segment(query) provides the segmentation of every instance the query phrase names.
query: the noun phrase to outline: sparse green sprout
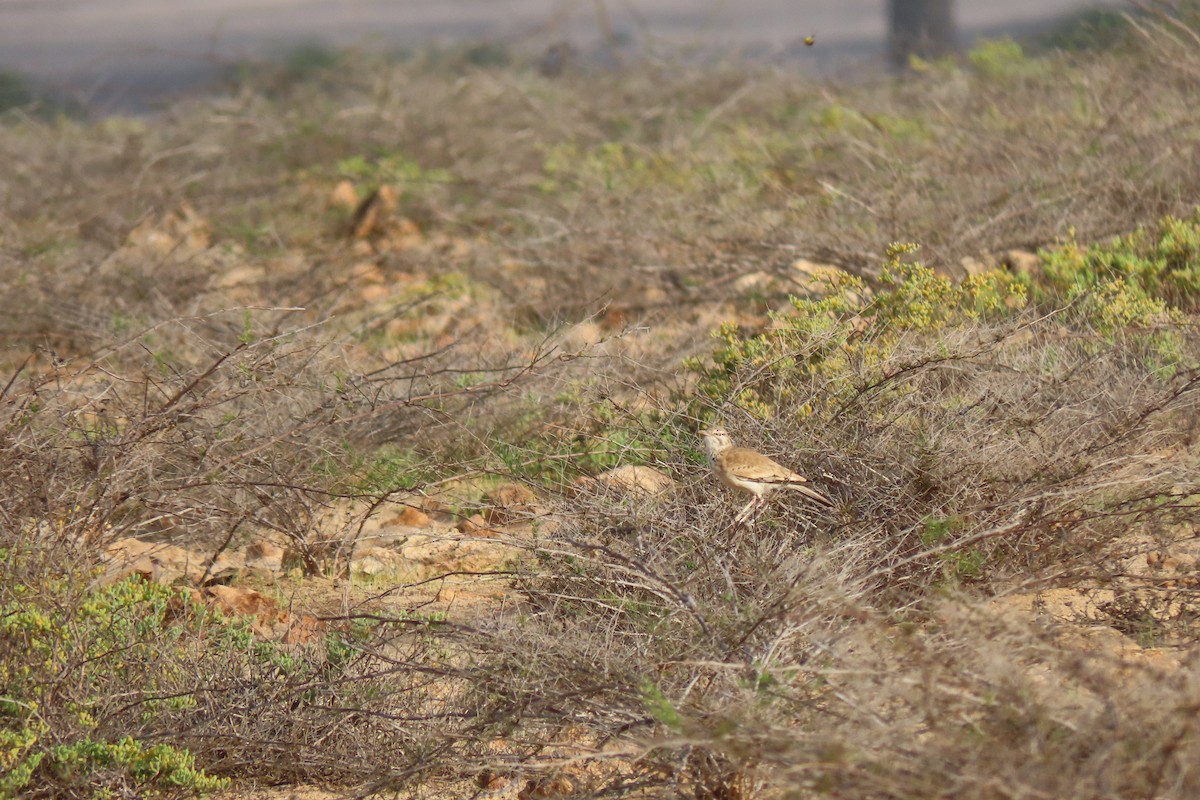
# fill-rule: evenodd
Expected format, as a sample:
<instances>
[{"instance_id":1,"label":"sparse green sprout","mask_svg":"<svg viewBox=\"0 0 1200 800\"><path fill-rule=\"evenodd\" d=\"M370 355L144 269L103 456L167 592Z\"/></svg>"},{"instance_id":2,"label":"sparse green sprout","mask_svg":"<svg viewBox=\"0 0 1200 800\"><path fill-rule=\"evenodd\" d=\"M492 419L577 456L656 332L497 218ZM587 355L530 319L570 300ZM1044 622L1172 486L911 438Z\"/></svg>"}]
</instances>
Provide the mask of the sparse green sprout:
<instances>
[{"instance_id":1,"label":"sparse green sprout","mask_svg":"<svg viewBox=\"0 0 1200 800\"><path fill-rule=\"evenodd\" d=\"M1043 62L1027 58L1020 43L1010 38L1000 38L979 42L966 56L971 65L983 79L1000 80L1016 77L1025 77L1045 71L1046 67Z\"/></svg>"},{"instance_id":2,"label":"sparse green sprout","mask_svg":"<svg viewBox=\"0 0 1200 800\"><path fill-rule=\"evenodd\" d=\"M243 314L242 332L239 338L240 342L245 345L249 345L253 343L255 339L253 327L253 318L250 310L246 309Z\"/></svg>"},{"instance_id":3,"label":"sparse green sprout","mask_svg":"<svg viewBox=\"0 0 1200 800\"><path fill-rule=\"evenodd\" d=\"M677 732L681 732L683 728L683 717L675 706L661 689L651 679L645 678L641 685L642 698L648 713L658 722Z\"/></svg>"}]
</instances>

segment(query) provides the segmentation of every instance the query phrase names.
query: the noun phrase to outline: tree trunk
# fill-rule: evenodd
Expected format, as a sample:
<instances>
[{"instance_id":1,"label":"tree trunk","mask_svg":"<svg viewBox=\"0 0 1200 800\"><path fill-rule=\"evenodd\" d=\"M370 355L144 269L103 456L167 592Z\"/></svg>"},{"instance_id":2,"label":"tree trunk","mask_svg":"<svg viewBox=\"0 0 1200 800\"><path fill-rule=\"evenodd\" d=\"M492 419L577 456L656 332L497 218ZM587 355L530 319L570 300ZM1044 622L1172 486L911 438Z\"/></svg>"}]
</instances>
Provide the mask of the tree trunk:
<instances>
[{"instance_id":1,"label":"tree trunk","mask_svg":"<svg viewBox=\"0 0 1200 800\"><path fill-rule=\"evenodd\" d=\"M956 31L953 12L953 0L889 0L889 18L890 27L889 54L893 67L903 69L908 65L910 56L914 55L924 58L938 57L953 51L955 45Z\"/></svg>"}]
</instances>

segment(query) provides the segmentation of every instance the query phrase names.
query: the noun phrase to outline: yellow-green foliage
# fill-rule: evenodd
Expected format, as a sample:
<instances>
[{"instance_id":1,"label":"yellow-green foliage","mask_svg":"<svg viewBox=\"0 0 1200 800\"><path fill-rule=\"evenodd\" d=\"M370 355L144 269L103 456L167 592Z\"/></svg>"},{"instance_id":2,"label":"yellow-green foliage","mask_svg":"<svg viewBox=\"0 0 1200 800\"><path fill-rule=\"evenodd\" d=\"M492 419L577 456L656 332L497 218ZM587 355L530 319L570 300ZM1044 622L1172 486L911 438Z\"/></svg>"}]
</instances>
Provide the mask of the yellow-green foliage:
<instances>
[{"instance_id":1,"label":"yellow-green foliage","mask_svg":"<svg viewBox=\"0 0 1200 800\"><path fill-rule=\"evenodd\" d=\"M415 184L432 183L447 183L453 180L453 176L445 169L425 169L415 161L400 154L385 154L372 159L358 154L341 160L336 164L336 172L341 175L353 179L363 180L368 187L374 188L384 184L397 184L406 188Z\"/></svg>"},{"instance_id":2,"label":"yellow-green foliage","mask_svg":"<svg viewBox=\"0 0 1200 800\"><path fill-rule=\"evenodd\" d=\"M933 134L927 123L916 115L904 116L880 113L869 113L835 103L820 107L811 117L813 125L838 134L850 134L863 137L877 137L893 141L927 141Z\"/></svg>"},{"instance_id":3,"label":"yellow-green foliage","mask_svg":"<svg viewBox=\"0 0 1200 800\"><path fill-rule=\"evenodd\" d=\"M917 246L893 243L873 295L859 279L844 274L827 285L824 298L792 298L792 311L772 314L770 330L749 337L731 322L714 332L718 342L710 362L692 358L686 365L702 377L698 387L707 401L730 402L762 418L772 417L780 405L802 392L830 405L870 377L906 336L937 336L946 329L982 320L995 321L1023 313L1030 293L1044 309L1068 308L1063 320L1110 343L1119 339L1134 347L1159 374L1170 375L1184 365L1177 326L1184 310L1200 307L1200 213L1185 220L1167 216L1155 225L1098 245L1084 246L1072 239L1041 253L1044 267L1041 277L1016 276L999 268L971 276L959 285L910 257ZM802 413L812 413L812 405L803 405Z\"/></svg>"},{"instance_id":4,"label":"yellow-green foliage","mask_svg":"<svg viewBox=\"0 0 1200 800\"><path fill-rule=\"evenodd\" d=\"M87 739L50 748L46 761L52 771L62 778L73 777L77 780L94 781L96 774L104 772L121 774L125 782L137 786L141 796L150 797L171 794L189 794L209 792L225 788L228 784L227 780L211 776L195 768L193 755L166 744L146 746L131 737L123 737L115 742L95 742ZM96 794L103 796L103 790L97 789Z\"/></svg>"},{"instance_id":5,"label":"yellow-green foliage","mask_svg":"<svg viewBox=\"0 0 1200 800\"><path fill-rule=\"evenodd\" d=\"M663 691L651 679L645 678L640 686L647 711L659 722L675 731L683 731L683 717Z\"/></svg>"},{"instance_id":6,"label":"yellow-green foliage","mask_svg":"<svg viewBox=\"0 0 1200 800\"><path fill-rule=\"evenodd\" d=\"M1096 331L1107 340L1125 339L1140 348L1153 368L1165 376L1191 364L1184 363L1181 342L1176 327L1186 312L1200 309L1200 209L1185 219L1167 216L1151 226L1140 227L1130 234L1092 245L1081 245L1073 236L1056 247L1043 251L1043 281L1033 284L1035 294L1043 304L1070 303L1073 319Z\"/></svg>"},{"instance_id":7,"label":"yellow-green foliage","mask_svg":"<svg viewBox=\"0 0 1200 800\"><path fill-rule=\"evenodd\" d=\"M621 142L608 141L586 150L571 142L554 145L546 151L543 168L546 178L540 186L545 192L555 192L563 188L602 187L606 191L626 191L666 186L681 188L693 187L696 183L696 172L664 152L652 153Z\"/></svg>"},{"instance_id":8,"label":"yellow-green foliage","mask_svg":"<svg viewBox=\"0 0 1200 800\"><path fill-rule=\"evenodd\" d=\"M806 388L820 385L821 403L833 403L847 392L855 391L856 382L892 355L901 338L911 334L933 334L952 324L1016 314L1026 306L1026 289L1017 278L999 269L976 276L958 286L919 262L904 259L917 249L911 244L890 245L878 290L872 295L860 279L843 274L828 284L825 298L792 298L792 311L772 314L772 328L762 333L746 337L733 322L721 326L715 334L718 344L710 363L692 358L686 366L700 374L699 391L712 402L729 401L762 418L773 416L778 406ZM806 404L801 413L811 413L814 408Z\"/></svg>"},{"instance_id":9,"label":"yellow-green foliage","mask_svg":"<svg viewBox=\"0 0 1200 800\"><path fill-rule=\"evenodd\" d=\"M196 626L205 618L201 607L189 608L189 601L174 589L132 578L105 587L87 588L94 575L77 569L48 567L20 549L3 550L6 573L0 601L0 798L16 797L39 785L88 786L93 796L103 796L106 786L136 787L139 797L191 794L222 788L226 782L195 768L191 754L164 742L149 747L129 736L108 737L101 724L107 702L118 693L128 701L141 693L174 693L177 706L189 699L177 691L190 681L189 657L198 642ZM25 574L37 576L36 582L13 579ZM170 620L172 610L190 609Z\"/></svg>"},{"instance_id":10,"label":"yellow-green foliage","mask_svg":"<svg viewBox=\"0 0 1200 800\"><path fill-rule=\"evenodd\" d=\"M1105 282L1086 292L1085 302L1096 322L1097 329L1104 334L1115 334L1169 319L1170 315L1165 301L1148 295L1139 286L1119 277Z\"/></svg>"},{"instance_id":11,"label":"yellow-green foliage","mask_svg":"<svg viewBox=\"0 0 1200 800\"><path fill-rule=\"evenodd\" d=\"M1020 44L1011 38L1005 37L984 41L975 46L967 55L969 63L983 78L995 80L1044 74L1048 69L1045 62L1029 59Z\"/></svg>"},{"instance_id":12,"label":"yellow-green foliage","mask_svg":"<svg viewBox=\"0 0 1200 800\"><path fill-rule=\"evenodd\" d=\"M1082 245L1072 236L1066 241L1041 253L1047 290L1068 297L1121 280L1147 299L1161 300L1168 306L1188 310L1200 308L1200 208L1188 218L1165 217L1152 226L1140 227L1130 234L1092 245Z\"/></svg>"},{"instance_id":13,"label":"yellow-green foliage","mask_svg":"<svg viewBox=\"0 0 1200 800\"><path fill-rule=\"evenodd\" d=\"M1029 58L1020 43L1008 37L981 40L966 55L966 62L983 83L993 86L1008 81L1025 78L1040 78L1052 73L1051 62L1044 58ZM961 59L954 56L946 56L932 60L927 60L915 55L910 57L909 67L915 72L940 76L947 78L961 75L964 70Z\"/></svg>"}]
</instances>

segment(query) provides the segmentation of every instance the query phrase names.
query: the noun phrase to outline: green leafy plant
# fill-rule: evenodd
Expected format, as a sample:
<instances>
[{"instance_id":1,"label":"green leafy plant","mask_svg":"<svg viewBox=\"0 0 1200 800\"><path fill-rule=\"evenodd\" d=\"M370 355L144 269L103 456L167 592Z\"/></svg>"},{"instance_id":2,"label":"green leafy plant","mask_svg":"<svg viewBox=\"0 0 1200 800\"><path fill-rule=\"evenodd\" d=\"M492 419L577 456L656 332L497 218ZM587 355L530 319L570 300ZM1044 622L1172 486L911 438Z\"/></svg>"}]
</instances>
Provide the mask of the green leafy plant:
<instances>
[{"instance_id":1,"label":"green leafy plant","mask_svg":"<svg viewBox=\"0 0 1200 800\"><path fill-rule=\"evenodd\" d=\"M414 160L401 154L384 153L374 157L360 155L350 156L337 162L336 171L343 176L354 179L363 179L371 186L376 187L383 184L400 184L405 186L426 183L447 183L453 180L451 173L443 169L427 169Z\"/></svg>"},{"instance_id":2,"label":"green leafy plant","mask_svg":"<svg viewBox=\"0 0 1200 800\"><path fill-rule=\"evenodd\" d=\"M1042 251L1046 290L1065 297L1110 285L1115 281L1123 281L1133 288L1124 291L1139 291L1145 298L1161 301L1167 307L1189 310L1200 308L1200 209L1188 217L1165 216L1152 225L1140 226L1131 233L1094 244L1081 244L1073 235L1056 246Z\"/></svg>"},{"instance_id":3,"label":"green leafy plant","mask_svg":"<svg viewBox=\"0 0 1200 800\"><path fill-rule=\"evenodd\" d=\"M1000 318L1021 313L1026 304L1027 290L1016 277L997 269L975 276L958 286L919 262L905 259L918 249L909 243L890 245L877 290L871 291L860 278L841 274L826 285L824 298L792 298L790 310L771 314L770 330L747 336L733 323L722 325L715 334L718 344L709 361L692 357L685 365L699 377L698 389L706 404L729 402L763 419L773 416L780 404L795 399L800 392L813 397L801 410L808 415L818 403L828 406L844 399L873 381L872 369L892 356L901 341L911 335L932 335L952 324L987 318Z\"/></svg>"},{"instance_id":4,"label":"green leafy plant","mask_svg":"<svg viewBox=\"0 0 1200 800\"><path fill-rule=\"evenodd\" d=\"M1016 41L1008 37L996 39L986 40L978 44L968 52L967 59L971 65L983 78L995 81L1019 77L1035 76L1046 72L1048 66L1045 62L1026 57L1023 47Z\"/></svg>"},{"instance_id":5,"label":"green leafy plant","mask_svg":"<svg viewBox=\"0 0 1200 800\"><path fill-rule=\"evenodd\" d=\"M0 682L5 688L0 707L0 797L17 797L33 786L55 785L68 793L87 785L89 796L97 796L107 787L135 790L139 796L160 797L209 792L223 788L228 782L198 769L190 752L168 743L148 745L131 735L115 736L101 722L119 685L122 696L145 696L149 715L164 707L148 699L160 693L173 697L176 707L188 706L187 695L177 692L190 681L189 657L200 645L197 635L206 613L177 590L134 577L96 588L86 588L93 575L77 570L38 566L38 557L23 547L9 549L6 566L10 579L32 569L41 578L36 584L15 580L0 592Z\"/></svg>"}]
</instances>

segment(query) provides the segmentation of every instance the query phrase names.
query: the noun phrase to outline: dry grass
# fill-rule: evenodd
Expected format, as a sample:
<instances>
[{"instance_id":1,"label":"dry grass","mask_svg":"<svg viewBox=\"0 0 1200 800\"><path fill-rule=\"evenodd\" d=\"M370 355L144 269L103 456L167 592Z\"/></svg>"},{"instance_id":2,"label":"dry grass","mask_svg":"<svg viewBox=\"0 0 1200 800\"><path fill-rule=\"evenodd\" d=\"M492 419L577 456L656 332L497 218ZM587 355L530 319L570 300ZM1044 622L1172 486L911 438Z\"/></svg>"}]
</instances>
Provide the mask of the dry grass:
<instances>
[{"instance_id":1,"label":"dry grass","mask_svg":"<svg viewBox=\"0 0 1200 800\"><path fill-rule=\"evenodd\" d=\"M1191 797L1197 789L1194 568L1200 346L1193 314L1166 311L1153 276L1123 294L1094 281L1071 295L1028 275L1018 302L968 310L931 276L898 285L881 278L879 254L891 240L920 241L927 262L955 275L962 260L1073 237L1081 243L1193 210L1200 136L1188 92L1200 70L1195 32L1158 17L1106 52L1027 57L1001 44L903 79L837 87L757 68L650 67L549 79L517 69L343 61L313 80L241 86L226 99L172 109L156 120L47 123L10 113L0 134L0 157L13 166L0 189L0 365L0 550L0 684L0 767L29 767L31 796L183 794L132 762L100 762L122 736L186 750L208 774L267 783L323 782L364 792L456 790L500 775L530 795L750 797ZM329 613L306 641L278 643L135 580L101 588L91 570L100 548L126 535L185 543L212 554L268 531L287 543L302 576L344 577L351 544L370 520L447 486L506 479L539 491L532 524L506 531L514 583L501 604L465 621L399 605L389 591ZM776 499L751 530L731 530L733 508L703 467L694 428L718 417L736 436L810 476L838 505L821 512ZM827 259L869 281L781 314L793 260ZM622 463L655 464L679 484L656 498L579 487L572 479ZM378 217L351 236L352 202L382 186ZM1077 614L1038 613L1052 590L1074 599ZM714 342L702 334L729 316L749 325ZM1013 300L1010 278L963 295ZM1187 265L1170 301L1186 304Z\"/></svg>"},{"instance_id":2,"label":"dry grass","mask_svg":"<svg viewBox=\"0 0 1200 800\"><path fill-rule=\"evenodd\" d=\"M1010 614L1010 599L1073 586L1083 622L1093 631L1125 630L1142 642L1194 646L1195 590L1155 579L1143 568L1147 554L1195 542L1197 374L1157 382L1131 343L1108 345L1043 318L1000 329L980 328L905 341L888 362L863 368L862 378L893 374L889 389L858 394L808 418L801 409L837 393L837 386L815 385L779 410L773 423L738 421L744 439L790 453L790 461L840 503L832 513L780 500L752 531L730 529L734 507L689 465L673 464L674 472L695 477L669 501L628 505L569 498L558 511L565 522L535 548L523 586L532 607L524 624L496 634L509 641L505 682L487 686L517 709L533 704L551 711L533 723L589 732L590 760L609 765L595 791L633 785L731 798L746 781L786 794L900 797L1185 796L1195 790L1190 713L1198 687L1170 657L1141 657L1138 646L1076 638L1030 614ZM1147 639L1148 614L1123 616L1124 603L1101 601L1113 591L1172 600L1176 613ZM543 760L548 767L582 758L559 749ZM1089 598L1105 612L1083 617Z\"/></svg>"}]
</instances>

